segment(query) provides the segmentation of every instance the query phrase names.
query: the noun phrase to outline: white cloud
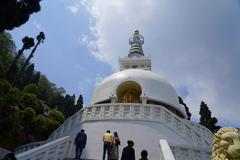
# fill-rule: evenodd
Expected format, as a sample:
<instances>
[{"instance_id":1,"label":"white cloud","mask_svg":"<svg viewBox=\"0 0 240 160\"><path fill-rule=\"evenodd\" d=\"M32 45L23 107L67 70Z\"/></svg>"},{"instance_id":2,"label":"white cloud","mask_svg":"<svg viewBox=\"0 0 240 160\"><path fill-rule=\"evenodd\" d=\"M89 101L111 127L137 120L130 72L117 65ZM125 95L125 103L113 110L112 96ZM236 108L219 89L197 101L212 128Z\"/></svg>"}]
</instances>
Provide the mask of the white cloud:
<instances>
[{"instance_id":1,"label":"white cloud","mask_svg":"<svg viewBox=\"0 0 240 160\"><path fill-rule=\"evenodd\" d=\"M80 44L85 45L87 45L88 47L89 39L88 35L84 34L82 34L79 39Z\"/></svg>"},{"instance_id":2,"label":"white cloud","mask_svg":"<svg viewBox=\"0 0 240 160\"><path fill-rule=\"evenodd\" d=\"M84 34L82 34L79 38L79 43L82 45L86 46L90 51L90 53L96 57L98 58L96 59L103 61L105 57L103 56L105 55L99 54L98 50L99 44L100 43L98 43L94 40L90 39L88 35Z\"/></svg>"},{"instance_id":3,"label":"white cloud","mask_svg":"<svg viewBox=\"0 0 240 160\"><path fill-rule=\"evenodd\" d=\"M236 1L203 0L201 1L181 0L163 0L159 1L153 0L120 0L111 1L107 0L85 0L79 2L86 7L90 15L90 28L95 38L94 40L87 39L87 45L94 56L99 60L110 65L114 70L118 70L118 60L119 56L123 57L128 54L128 38L135 28L138 28L145 38L144 50L146 55L151 55L153 66L153 71L165 76L177 89L183 86L188 88L189 94L186 99L188 105L195 116L198 115L200 101L204 99L212 111L213 115L226 122L240 122L239 112L240 96L239 92L240 88L239 82L240 78L238 69L240 65L238 61L240 58L240 49L239 45L240 39L240 24L239 20L240 8Z\"/></svg>"},{"instance_id":4,"label":"white cloud","mask_svg":"<svg viewBox=\"0 0 240 160\"><path fill-rule=\"evenodd\" d=\"M80 8L80 4L79 3L76 3L69 5L65 8L73 14L76 15L78 12Z\"/></svg>"}]
</instances>

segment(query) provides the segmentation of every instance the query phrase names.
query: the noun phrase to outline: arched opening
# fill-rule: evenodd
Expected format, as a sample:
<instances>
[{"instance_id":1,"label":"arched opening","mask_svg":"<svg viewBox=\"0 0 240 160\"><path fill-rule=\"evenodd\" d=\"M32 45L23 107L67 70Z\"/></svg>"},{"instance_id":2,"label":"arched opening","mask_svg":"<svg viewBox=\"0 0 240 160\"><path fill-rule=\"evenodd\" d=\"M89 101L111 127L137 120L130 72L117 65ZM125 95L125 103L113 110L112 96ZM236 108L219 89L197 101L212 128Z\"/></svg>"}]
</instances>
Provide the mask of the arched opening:
<instances>
[{"instance_id":1,"label":"arched opening","mask_svg":"<svg viewBox=\"0 0 240 160\"><path fill-rule=\"evenodd\" d=\"M140 98L142 91L141 86L137 83L133 81L128 81L126 82L125 82L119 85L117 89L117 102L120 103L141 103L141 99Z\"/></svg>"}]
</instances>

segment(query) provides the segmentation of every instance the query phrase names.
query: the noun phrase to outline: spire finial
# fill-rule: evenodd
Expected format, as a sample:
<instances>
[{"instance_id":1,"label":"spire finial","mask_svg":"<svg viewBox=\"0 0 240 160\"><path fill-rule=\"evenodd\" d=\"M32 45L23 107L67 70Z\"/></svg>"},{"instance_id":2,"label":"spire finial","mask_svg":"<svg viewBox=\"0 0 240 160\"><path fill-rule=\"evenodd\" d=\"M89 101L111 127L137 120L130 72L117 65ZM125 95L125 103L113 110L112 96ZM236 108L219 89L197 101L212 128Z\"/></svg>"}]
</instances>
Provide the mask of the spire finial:
<instances>
[{"instance_id":1,"label":"spire finial","mask_svg":"<svg viewBox=\"0 0 240 160\"><path fill-rule=\"evenodd\" d=\"M139 30L136 29L133 34L129 39L129 44L131 45L128 57L133 57L131 56L136 55L140 56L140 55L144 56L142 46L144 43L144 38L143 36L139 34Z\"/></svg>"}]
</instances>

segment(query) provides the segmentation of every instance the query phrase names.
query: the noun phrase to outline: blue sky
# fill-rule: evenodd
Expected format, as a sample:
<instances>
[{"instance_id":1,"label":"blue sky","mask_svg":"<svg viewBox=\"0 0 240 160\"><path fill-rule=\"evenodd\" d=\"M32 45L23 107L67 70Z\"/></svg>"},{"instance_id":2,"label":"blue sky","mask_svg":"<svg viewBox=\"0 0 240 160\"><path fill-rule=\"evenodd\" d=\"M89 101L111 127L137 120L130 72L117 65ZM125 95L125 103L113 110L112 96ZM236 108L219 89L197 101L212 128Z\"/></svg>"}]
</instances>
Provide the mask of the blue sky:
<instances>
[{"instance_id":1,"label":"blue sky","mask_svg":"<svg viewBox=\"0 0 240 160\"><path fill-rule=\"evenodd\" d=\"M95 59L89 52L86 46L81 44L80 39L81 35L86 34L90 35L88 13L84 7L80 9L77 15L73 15L67 8L67 1L51 2L53 1L41 1L41 11L31 16L30 20L24 25L11 31L13 37L19 49L21 45L21 39L26 35L34 37L41 31L44 31L46 35L46 40L38 49L32 61L35 63L35 68L40 71L48 77L50 81L60 86L64 87L67 93L78 95L83 93L85 104L90 103L92 93L95 87L96 80L102 77L109 75L112 71L111 67Z\"/></svg>"},{"instance_id":2,"label":"blue sky","mask_svg":"<svg viewBox=\"0 0 240 160\"><path fill-rule=\"evenodd\" d=\"M199 105L202 99L207 103L212 111L213 115L217 117L222 125L227 126L239 126L240 120L239 112L240 96L239 92L240 88L240 73L239 71L240 65L239 61L240 57L240 8L239 1L235 0L203 0L199 1L183 0L130 0L64 0L52 1L42 0L41 4L42 9L39 13L32 15L29 21L24 25L11 31L13 38L16 42L18 47L21 46L21 40L25 35L32 36L36 36L39 31L44 31L46 35L46 40L38 49L36 54L33 59L36 69L48 76L49 80L60 86L64 87L67 93L78 95L83 94L86 105L90 103L92 93L96 85L105 77L118 70L118 58L126 56L129 48L128 39L135 28L139 29L141 34L145 37L145 43L143 47L146 55L152 58L153 71L159 74L170 82L176 89L179 95L183 96L190 109L194 116L194 119L198 119Z\"/></svg>"}]
</instances>

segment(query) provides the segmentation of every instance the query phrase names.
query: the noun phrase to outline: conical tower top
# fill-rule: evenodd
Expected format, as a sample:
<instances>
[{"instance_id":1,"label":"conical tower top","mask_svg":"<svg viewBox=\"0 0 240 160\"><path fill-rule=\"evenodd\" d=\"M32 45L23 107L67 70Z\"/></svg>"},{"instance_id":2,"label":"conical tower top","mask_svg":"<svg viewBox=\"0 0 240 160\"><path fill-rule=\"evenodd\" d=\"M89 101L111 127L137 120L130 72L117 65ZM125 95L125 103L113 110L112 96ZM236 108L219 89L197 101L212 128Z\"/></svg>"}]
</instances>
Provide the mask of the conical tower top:
<instances>
[{"instance_id":1,"label":"conical tower top","mask_svg":"<svg viewBox=\"0 0 240 160\"><path fill-rule=\"evenodd\" d=\"M119 59L120 71L128 69L136 69L151 70L151 60L149 57L145 57L143 51L142 46L144 43L144 37L141 35L140 35L138 30L135 30L131 37L129 39L130 49L127 57L121 58Z\"/></svg>"},{"instance_id":2,"label":"conical tower top","mask_svg":"<svg viewBox=\"0 0 240 160\"><path fill-rule=\"evenodd\" d=\"M144 37L141 35L140 35L138 30L135 30L133 34L129 39L129 43L131 46L129 52L128 57L131 57L135 55L138 56L144 56L144 55L143 51L142 46L144 43Z\"/></svg>"}]
</instances>

